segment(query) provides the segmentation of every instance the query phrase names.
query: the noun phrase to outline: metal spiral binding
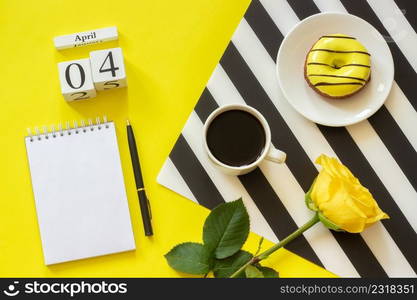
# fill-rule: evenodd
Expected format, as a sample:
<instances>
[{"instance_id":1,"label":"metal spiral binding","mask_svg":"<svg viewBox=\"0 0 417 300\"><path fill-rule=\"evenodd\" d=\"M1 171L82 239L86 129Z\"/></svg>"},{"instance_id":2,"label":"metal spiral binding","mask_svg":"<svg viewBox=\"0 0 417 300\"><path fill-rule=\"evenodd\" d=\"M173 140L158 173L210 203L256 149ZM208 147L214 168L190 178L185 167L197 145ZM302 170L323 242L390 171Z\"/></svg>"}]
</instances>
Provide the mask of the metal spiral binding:
<instances>
[{"instance_id":1,"label":"metal spiral binding","mask_svg":"<svg viewBox=\"0 0 417 300\"><path fill-rule=\"evenodd\" d=\"M43 139L47 140L51 138L55 138L62 137L66 135L85 133L89 130L92 131L96 130L100 130L104 127L105 128L109 128L109 121L107 120L107 116L103 116L102 118L98 117L95 120L95 122L90 118L86 120L81 120L79 123L77 120L73 120L72 127L69 121L65 122L65 127L61 122L56 126L52 124L49 128L46 126L34 127L33 132L31 128L27 128L28 135L27 137L31 143L36 140L40 141Z\"/></svg>"}]
</instances>

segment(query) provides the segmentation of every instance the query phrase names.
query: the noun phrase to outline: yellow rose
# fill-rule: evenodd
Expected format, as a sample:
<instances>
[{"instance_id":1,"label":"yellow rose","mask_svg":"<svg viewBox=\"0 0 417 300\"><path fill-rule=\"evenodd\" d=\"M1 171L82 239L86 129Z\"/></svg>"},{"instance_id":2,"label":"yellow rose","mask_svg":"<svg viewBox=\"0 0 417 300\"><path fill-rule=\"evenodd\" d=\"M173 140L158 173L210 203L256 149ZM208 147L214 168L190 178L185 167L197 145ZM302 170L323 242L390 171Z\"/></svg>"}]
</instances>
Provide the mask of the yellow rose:
<instances>
[{"instance_id":1,"label":"yellow rose","mask_svg":"<svg viewBox=\"0 0 417 300\"><path fill-rule=\"evenodd\" d=\"M315 162L323 167L313 184L309 192L306 196L306 202L308 207L313 210L318 211L320 219L327 227L337 230L341 229L353 233L358 233L379 220L389 218L389 216L381 210L369 190L361 185L358 179L352 174L348 168L339 162L336 158L332 158L322 154Z\"/></svg>"}]
</instances>

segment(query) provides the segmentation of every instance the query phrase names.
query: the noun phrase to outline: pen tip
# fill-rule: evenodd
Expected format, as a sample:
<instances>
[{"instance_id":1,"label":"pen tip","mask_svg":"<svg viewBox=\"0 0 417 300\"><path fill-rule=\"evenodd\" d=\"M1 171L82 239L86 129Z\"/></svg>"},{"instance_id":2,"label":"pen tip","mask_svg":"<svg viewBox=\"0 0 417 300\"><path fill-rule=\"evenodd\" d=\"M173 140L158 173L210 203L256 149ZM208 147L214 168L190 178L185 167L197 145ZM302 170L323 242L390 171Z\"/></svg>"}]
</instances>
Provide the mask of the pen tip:
<instances>
[{"instance_id":1,"label":"pen tip","mask_svg":"<svg viewBox=\"0 0 417 300\"><path fill-rule=\"evenodd\" d=\"M128 119L127 121L127 125L130 125L130 123Z\"/></svg>"}]
</instances>

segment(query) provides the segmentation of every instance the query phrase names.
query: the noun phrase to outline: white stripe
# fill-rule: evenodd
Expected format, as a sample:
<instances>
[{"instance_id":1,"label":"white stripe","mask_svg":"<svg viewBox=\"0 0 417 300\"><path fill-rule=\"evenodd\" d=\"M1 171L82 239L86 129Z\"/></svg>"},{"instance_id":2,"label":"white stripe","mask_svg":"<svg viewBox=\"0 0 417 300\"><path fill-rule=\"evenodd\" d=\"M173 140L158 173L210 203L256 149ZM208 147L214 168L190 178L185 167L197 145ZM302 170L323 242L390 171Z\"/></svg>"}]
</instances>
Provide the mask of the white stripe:
<instances>
[{"instance_id":1,"label":"white stripe","mask_svg":"<svg viewBox=\"0 0 417 300\"><path fill-rule=\"evenodd\" d=\"M405 258L402 254L400 250L382 224L383 223L378 222L365 230L361 235L364 239L379 262L386 272L389 277L416 277L416 274Z\"/></svg>"},{"instance_id":2,"label":"white stripe","mask_svg":"<svg viewBox=\"0 0 417 300\"><path fill-rule=\"evenodd\" d=\"M417 151L417 132L416 128L417 120L417 111L413 107L406 97L401 89L395 81L394 83L389 96L385 103L385 105L389 112L393 117L416 151Z\"/></svg>"},{"instance_id":3,"label":"white stripe","mask_svg":"<svg viewBox=\"0 0 417 300\"><path fill-rule=\"evenodd\" d=\"M189 118L185 127L182 133L187 142L190 146L196 157L223 197L227 202L235 200L241 197L244 203L250 217L250 221L251 230L256 233L263 236L275 243L279 241L255 204L236 176L228 176L215 169L209 160L203 148L201 136L203 125L195 111L193 111Z\"/></svg>"},{"instance_id":4,"label":"white stripe","mask_svg":"<svg viewBox=\"0 0 417 300\"><path fill-rule=\"evenodd\" d=\"M366 158L377 173L384 184L390 191L390 193L404 211L413 212L408 210L411 207L405 202L410 202L410 199L415 199L415 193L407 179L400 183L399 188L404 187L405 191L400 191L396 185L399 184L393 178L391 171L386 173L386 170L390 170L401 178L405 178L403 173L382 142L367 121L348 128L354 140L366 157ZM366 241L368 245L373 251L376 257L389 276L391 273L391 269L390 261L381 261L384 256L382 252L389 249L402 258L397 261L403 265L397 267L404 270L406 275L411 267L410 266L400 251L396 251L398 248L386 230L373 231L375 235L371 240L369 232L363 233L367 237ZM320 9L324 9L324 5L332 4L329 10L339 9L335 3L339 2L340 6L342 7L339 1L316 1ZM279 19L281 23L280 15L275 14L280 10L271 11L267 9L274 21ZM382 249L376 246L380 238L388 242L386 248ZM367 143L367 139L361 137L360 128L367 132L366 137L372 141ZM381 165L376 158L382 159L384 163ZM308 148L311 142L303 146L304 149ZM291 26L286 25L279 29L282 30ZM260 60L261 55L257 52L256 56ZM251 68L254 72L255 65ZM410 215L408 220L412 219ZM388 164L390 167L386 168ZM401 198L403 196L408 198Z\"/></svg>"},{"instance_id":5,"label":"white stripe","mask_svg":"<svg viewBox=\"0 0 417 300\"><path fill-rule=\"evenodd\" d=\"M163 166L157 178L157 182L162 185L183 196L193 201L198 203L198 202L185 182L183 178L169 157L168 157Z\"/></svg>"},{"instance_id":6,"label":"white stripe","mask_svg":"<svg viewBox=\"0 0 417 300\"><path fill-rule=\"evenodd\" d=\"M321 0L314 0L315 3L319 10L323 12L325 11L334 12L343 12L347 13L347 11L341 2L336 0L337 1Z\"/></svg>"},{"instance_id":7,"label":"white stripe","mask_svg":"<svg viewBox=\"0 0 417 300\"><path fill-rule=\"evenodd\" d=\"M237 103L241 104L244 103L240 95L220 64L218 64L215 69L207 85L207 87L210 91L212 95L218 102L223 104L228 103L230 104Z\"/></svg>"},{"instance_id":8,"label":"white stripe","mask_svg":"<svg viewBox=\"0 0 417 300\"><path fill-rule=\"evenodd\" d=\"M287 33L298 23L299 19L286 0L260 0L261 3L268 12L270 16L274 22L284 35Z\"/></svg>"},{"instance_id":9,"label":"white stripe","mask_svg":"<svg viewBox=\"0 0 417 300\"><path fill-rule=\"evenodd\" d=\"M414 148L417 150L417 131L415 127L417 123L417 112L403 93L396 82L394 82L392 89L385 103L386 107L392 116ZM374 3L370 4L381 21L386 17L385 25L390 22L386 15L394 13L395 19L397 23L396 28L402 32L406 29L408 33L407 37L411 36L417 40L417 36L410 25L409 27L403 25L405 21L400 21L406 17L395 14L395 12L389 12L384 10L383 6L378 5L384 1L378 1L378 4ZM347 11L340 1L314 0L314 1L321 11L334 11L347 13ZM415 54L411 55L408 55L407 58L410 62L417 61L417 56ZM401 51L405 50L410 53L409 46L401 45ZM412 46L411 50L415 52L417 48L417 43L416 46ZM395 35L392 28L390 33L391 37ZM383 5L388 5L390 1L385 1ZM389 9L393 9L392 5ZM388 26L385 26L388 31ZM407 44L408 40L407 41L403 44ZM416 70L417 63L414 69Z\"/></svg>"},{"instance_id":10,"label":"white stripe","mask_svg":"<svg viewBox=\"0 0 417 300\"><path fill-rule=\"evenodd\" d=\"M304 192L286 165L279 165L272 163L266 162L262 164L261 169L274 190L297 225L301 226L311 218L311 213L304 204ZM327 269L339 275L346 277L357 277L359 276L340 246L329 231L322 226L317 226L305 233L305 237ZM208 87L214 98L219 100L219 104L234 103L245 103L237 90L221 66L218 64L209 82ZM246 21L242 20L240 27Z\"/></svg>"},{"instance_id":11,"label":"white stripe","mask_svg":"<svg viewBox=\"0 0 417 300\"><path fill-rule=\"evenodd\" d=\"M417 34L407 20L403 13L393 0L368 0L369 4L391 37L385 37L388 43L394 40L408 61L417 73L417 58L416 54L417 44ZM407 15L407 11L403 12Z\"/></svg>"}]
</instances>

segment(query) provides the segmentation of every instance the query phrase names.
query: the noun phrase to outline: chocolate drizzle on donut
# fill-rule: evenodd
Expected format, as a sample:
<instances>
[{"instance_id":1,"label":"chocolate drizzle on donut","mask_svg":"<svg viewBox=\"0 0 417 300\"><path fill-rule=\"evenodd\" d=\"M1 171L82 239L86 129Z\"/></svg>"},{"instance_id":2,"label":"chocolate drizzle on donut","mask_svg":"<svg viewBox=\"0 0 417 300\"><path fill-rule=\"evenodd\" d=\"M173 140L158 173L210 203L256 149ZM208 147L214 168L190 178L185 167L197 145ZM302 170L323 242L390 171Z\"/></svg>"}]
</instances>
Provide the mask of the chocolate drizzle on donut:
<instances>
[{"instance_id":1,"label":"chocolate drizzle on donut","mask_svg":"<svg viewBox=\"0 0 417 300\"><path fill-rule=\"evenodd\" d=\"M331 77L340 78L353 79L361 81L367 81L363 79L358 77L348 76L337 75L323 74L308 74L308 76L316 76Z\"/></svg>"},{"instance_id":2,"label":"chocolate drizzle on donut","mask_svg":"<svg viewBox=\"0 0 417 300\"><path fill-rule=\"evenodd\" d=\"M325 86L342 85L363 85L363 83L357 82L347 82L337 83L323 82L319 82L313 85L316 86Z\"/></svg>"},{"instance_id":3,"label":"chocolate drizzle on donut","mask_svg":"<svg viewBox=\"0 0 417 300\"><path fill-rule=\"evenodd\" d=\"M363 67L370 68L370 65L358 64L346 64L339 67L334 66L329 64L316 62L310 62L306 64L309 65L319 65L328 66L335 69L339 69L345 67L352 66Z\"/></svg>"},{"instance_id":4,"label":"chocolate drizzle on donut","mask_svg":"<svg viewBox=\"0 0 417 300\"><path fill-rule=\"evenodd\" d=\"M371 56L368 52L362 51L344 51L340 50L324 49L314 49L310 50L310 52L317 51L323 51L335 53L358 53L367 55Z\"/></svg>"},{"instance_id":5,"label":"chocolate drizzle on donut","mask_svg":"<svg viewBox=\"0 0 417 300\"><path fill-rule=\"evenodd\" d=\"M345 36L338 36L327 35L323 36L319 39L324 38L341 38L348 39L352 39L356 40L356 39L355 37Z\"/></svg>"}]
</instances>

